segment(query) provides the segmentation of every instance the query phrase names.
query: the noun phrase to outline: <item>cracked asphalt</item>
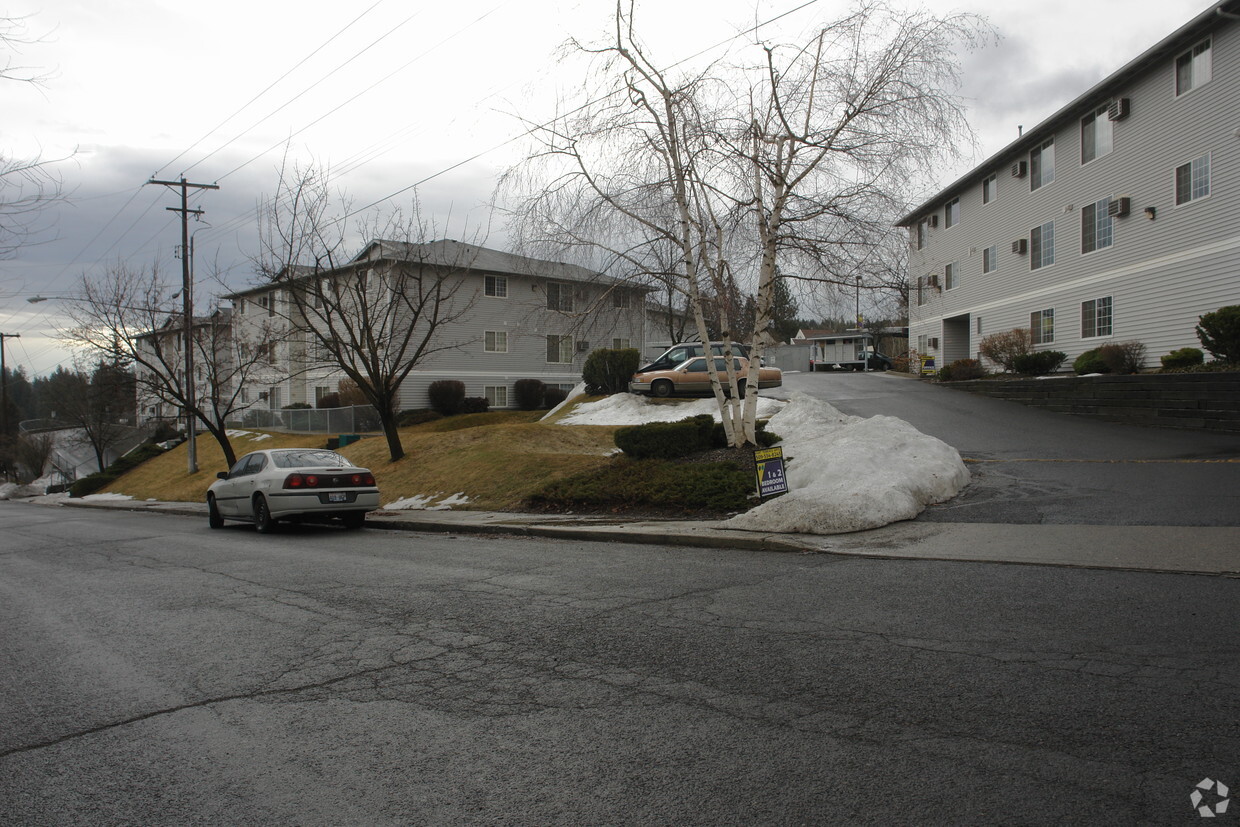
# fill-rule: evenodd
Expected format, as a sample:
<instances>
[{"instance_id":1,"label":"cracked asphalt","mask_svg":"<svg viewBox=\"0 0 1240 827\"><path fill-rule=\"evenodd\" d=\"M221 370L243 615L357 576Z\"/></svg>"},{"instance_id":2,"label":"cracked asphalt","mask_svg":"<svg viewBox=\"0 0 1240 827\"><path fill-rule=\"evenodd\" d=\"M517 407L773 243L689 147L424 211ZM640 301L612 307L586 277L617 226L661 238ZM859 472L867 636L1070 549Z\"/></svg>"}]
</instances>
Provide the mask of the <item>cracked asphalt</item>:
<instances>
[{"instance_id":1,"label":"cracked asphalt","mask_svg":"<svg viewBox=\"0 0 1240 827\"><path fill-rule=\"evenodd\" d=\"M212 532L197 518L0 503L0 818L6 824L504 824L1161 823L1194 817L1188 795L1204 776L1240 786L1240 582L1233 578L566 541L301 527L262 537L243 525Z\"/></svg>"}]
</instances>

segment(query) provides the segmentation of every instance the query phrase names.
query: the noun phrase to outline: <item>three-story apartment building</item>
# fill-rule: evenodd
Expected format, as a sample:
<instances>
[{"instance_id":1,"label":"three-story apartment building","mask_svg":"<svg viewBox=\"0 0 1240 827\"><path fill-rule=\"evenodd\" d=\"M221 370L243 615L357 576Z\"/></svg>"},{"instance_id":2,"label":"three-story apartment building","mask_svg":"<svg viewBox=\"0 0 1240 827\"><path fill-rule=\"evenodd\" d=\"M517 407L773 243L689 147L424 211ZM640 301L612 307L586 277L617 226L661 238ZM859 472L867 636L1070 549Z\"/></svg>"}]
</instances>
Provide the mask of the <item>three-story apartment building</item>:
<instances>
[{"instance_id":1,"label":"three-story apartment building","mask_svg":"<svg viewBox=\"0 0 1240 827\"><path fill-rule=\"evenodd\" d=\"M1231 0L1211 7L904 217L898 225L909 229L910 338L913 348L945 365L962 358L979 358L978 345L987 334L1028 327L1036 348L1064 351L1071 358L1107 342L1141 341L1147 348L1147 365L1156 366L1158 356L1180 347L1199 346L1194 329L1200 315L1240 301L1240 2Z\"/></svg>"}]
</instances>

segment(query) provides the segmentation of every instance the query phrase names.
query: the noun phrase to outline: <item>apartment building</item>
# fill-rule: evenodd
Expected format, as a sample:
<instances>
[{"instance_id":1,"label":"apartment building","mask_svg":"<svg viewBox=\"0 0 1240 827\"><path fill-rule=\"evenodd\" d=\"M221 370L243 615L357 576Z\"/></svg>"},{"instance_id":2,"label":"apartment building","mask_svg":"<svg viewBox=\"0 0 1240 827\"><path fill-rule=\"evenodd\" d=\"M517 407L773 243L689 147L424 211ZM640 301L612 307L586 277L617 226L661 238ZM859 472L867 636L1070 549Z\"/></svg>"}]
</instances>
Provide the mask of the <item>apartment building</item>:
<instances>
[{"instance_id":1,"label":"apartment building","mask_svg":"<svg viewBox=\"0 0 1240 827\"><path fill-rule=\"evenodd\" d=\"M1147 345L1147 366L1157 366L1159 356L1182 347L1199 345L1194 329L1200 315L1240 301L1240 2L1233 0L1209 8L904 217L898 225L909 229L910 343L921 354L936 357L940 365L978 356L979 343L987 334L1030 327L1035 348L1063 351L1071 358L1105 343L1138 340Z\"/></svg>"}]
</instances>

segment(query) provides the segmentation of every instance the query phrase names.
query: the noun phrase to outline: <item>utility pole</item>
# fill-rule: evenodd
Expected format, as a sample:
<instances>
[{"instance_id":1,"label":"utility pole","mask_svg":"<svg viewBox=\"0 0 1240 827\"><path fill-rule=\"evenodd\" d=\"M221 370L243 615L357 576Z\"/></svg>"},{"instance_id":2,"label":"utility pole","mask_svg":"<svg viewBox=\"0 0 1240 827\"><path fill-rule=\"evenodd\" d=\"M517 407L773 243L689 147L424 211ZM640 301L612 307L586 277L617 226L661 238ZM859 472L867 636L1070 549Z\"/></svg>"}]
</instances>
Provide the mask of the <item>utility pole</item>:
<instances>
[{"instance_id":1,"label":"utility pole","mask_svg":"<svg viewBox=\"0 0 1240 827\"><path fill-rule=\"evenodd\" d=\"M8 334L0 333L0 424L0 441L7 440L9 429L8 410L7 373L4 343L7 338L20 338L20 334ZM4 474L7 481L10 469L9 469L7 459L4 463Z\"/></svg>"},{"instance_id":2,"label":"utility pole","mask_svg":"<svg viewBox=\"0 0 1240 827\"><path fill-rule=\"evenodd\" d=\"M180 188L182 206L165 208L181 214L182 238L182 260L183 282L182 291L183 309L184 357L184 389L188 458L188 472L192 474L198 471L195 439L196 425L193 409L195 401L195 381L193 371L192 336L193 320L193 303L188 219L190 215L200 216L204 211L188 209L188 188L219 190L219 186L215 184L188 183L183 175L178 181L167 181L151 179L146 183Z\"/></svg>"}]
</instances>

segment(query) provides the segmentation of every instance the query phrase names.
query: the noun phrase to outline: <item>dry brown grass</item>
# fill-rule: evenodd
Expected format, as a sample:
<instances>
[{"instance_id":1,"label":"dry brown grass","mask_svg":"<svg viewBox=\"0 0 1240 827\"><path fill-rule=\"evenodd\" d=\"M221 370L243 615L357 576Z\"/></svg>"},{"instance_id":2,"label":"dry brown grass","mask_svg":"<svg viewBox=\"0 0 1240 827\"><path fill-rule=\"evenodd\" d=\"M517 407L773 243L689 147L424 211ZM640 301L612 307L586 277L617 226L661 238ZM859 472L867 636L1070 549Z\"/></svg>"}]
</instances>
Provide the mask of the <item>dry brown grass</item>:
<instances>
[{"instance_id":1,"label":"dry brown grass","mask_svg":"<svg viewBox=\"0 0 1240 827\"><path fill-rule=\"evenodd\" d=\"M375 473L385 503L413 496L465 494L470 499L469 508L485 510L511 510L519 507L525 498L553 480L606 466L614 446L612 426L561 426L536 421L543 412L502 411L493 413L458 416L401 429L401 440L407 456L395 463L390 462L386 442L381 436L369 437L339 450L342 454ZM184 444L139 466L103 490L144 499L175 501L202 501L217 472L226 469L223 454L210 436L197 440L199 473L186 475L187 457ZM233 444L238 456L258 448L324 446L328 435L272 434L266 438L238 437Z\"/></svg>"}]
</instances>

